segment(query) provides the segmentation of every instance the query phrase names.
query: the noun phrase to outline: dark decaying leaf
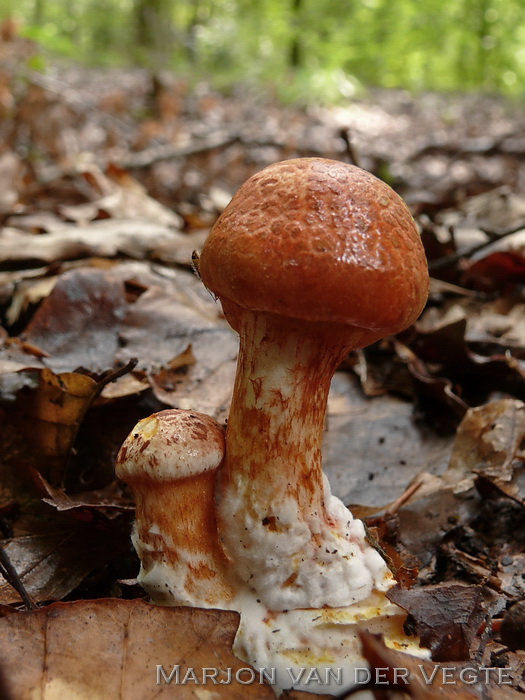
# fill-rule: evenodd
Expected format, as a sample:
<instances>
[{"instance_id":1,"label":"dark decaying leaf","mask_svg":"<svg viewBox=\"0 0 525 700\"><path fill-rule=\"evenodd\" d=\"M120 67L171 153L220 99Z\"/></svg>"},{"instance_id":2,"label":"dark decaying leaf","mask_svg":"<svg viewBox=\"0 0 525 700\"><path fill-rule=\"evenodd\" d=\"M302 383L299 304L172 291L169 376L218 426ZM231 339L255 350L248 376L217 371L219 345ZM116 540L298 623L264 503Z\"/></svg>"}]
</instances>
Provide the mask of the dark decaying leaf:
<instances>
[{"instance_id":1,"label":"dark decaying leaf","mask_svg":"<svg viewBox=\"0 0 525 700\"><path fill-rule=\"evenodd\" d=\"M426 363L428 367L432 367L431 375L435 377L444 377L451 381L454 386L460 387L462 398L469 405L481 403L486 400L491 391L503 391L519 399L525 399L525 376L510 358L501 356L487 357L471 352L465 340L467 322L465 317L419 332L409 346L419 359Z\"/></svg>"},{"instance_id":2,"label":"dark decaying leaf","mask_svg":"<svg viewBox=\"0 0 525 700\"><path fill-rule=\"evenodd\" d=\"M126 523L121 526L90 518L85 522L69 519L39 520L32 524L28 534L18 536L11 539L2 541L2 545L28 592L36 602L60 600L73 591L89 573L104 566L129 549L129 527ZM19 602L20 598L11 586L0 577L0 603L7 604Z\"/></svg>"},{"instance_id":3,"label":"dark decaying leaf","mask_svg":"<svg viewBox=\"0 0 525 700\"><path fill-rule=\"evenodd\" d=\"M469 658L470 645L487 613L483 606L484 591L481 586L450 585L428 586L424 588L406 590L399 588L391 589L387 594L390 600L398 604L409 613L408 625L421 640L423 646L430 648L434 661L464 660Z\"/></svg>"},{"instance_id":4,"label":"dark decaying leaf","mask_svg":"<svg viewBox=\"0 0 525 700\"><path fill-rule=\"evenodd\" d=\"M505 292L510 292L516 284L523 284L525 280L525 258L517 252L503 251L492 253L472 263L464 272L462 276L462 283L471 288L485 292L493 292L497 290Z\"/></svg>"},{"instance_id":5,"label":"dark decaying leaf","mask_svg":"<svg viewBox=\"0 0 525 700\"><path fill-rule=\"evenodd\" d=\"M231 648L240 618L236 612L152 606L143 601L124 601L113 598L70 603L58 603L36 612L15 614L0 620L0 661L11 700L141 700L152 697L185 700L209 697L233 700L269 700L276 697L271 688L259 683L243 684L236 681L236 672L250 667L232 654ZM217 680L226 680L226 669L232 669L232 682L222 684L164 683L157 684L157 667L162 666L168 676L178 664L181 681L190 667L201 680L203 668L224 669Z\"/></svg>"},{"instance_id":6,"label":"dark decaying leaf","mask_svg":"<svg viewBox=\"0 0 525 700\"><path fill-rule=\"evenodd\" d=\"M32 469L32 476L39 491L43 497L43 501L60 511L80 511L80 517L85 520L85 512L94 511L103 513L108 517L113 517L121 512L134 511L134 505L130 498L123 496L122 491L123 486L122 482L114 481L103 489L90 492L86 491L70 496L62 489L53 488L38 471Z\"/></svg>"},{"instance_id":7,"label":"dark decaying leaf","mask_svg":"<svg viewBox=\"0 0 525 700\"><path fill-rule=\"evenodd\" d=\"M503 643L511 649L516 650L516 649L525 650L525 599L512 605L506 612L503 618L501 629L501 638Z\"/></svg>"},{"instance_id":8,"label":"dark decaying leaf","mask_svg":"<svg viewBox=\"0 0 525 700\"><path fill-rule=\"evenodd\" d=\"M416 498L401 508L398 514L400 522L400 540L407 550L418 557L421 567L429 565L435 556L436 550L447 533L463 524L470 523L479 514L480 506L480 499L476 494L463 497L455 495L451 488L442 488L442 483L434 482L432 491L421 494L417 494Z\"/></svg>"}]
</instances>

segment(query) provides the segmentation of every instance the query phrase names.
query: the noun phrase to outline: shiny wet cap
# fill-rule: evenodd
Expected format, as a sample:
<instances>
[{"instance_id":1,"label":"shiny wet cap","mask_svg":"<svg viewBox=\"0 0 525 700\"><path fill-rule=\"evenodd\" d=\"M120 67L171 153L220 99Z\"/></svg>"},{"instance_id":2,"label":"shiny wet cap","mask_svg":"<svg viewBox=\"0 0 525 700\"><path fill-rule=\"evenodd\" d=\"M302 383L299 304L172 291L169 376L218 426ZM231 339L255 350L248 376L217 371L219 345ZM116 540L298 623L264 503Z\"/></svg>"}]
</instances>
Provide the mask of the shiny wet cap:
<instances>
[{"instance_id":1,"label":"shiny wet cap","mask_svg":"<svg viewBox=\"0 0 525 700\"><path fill-rule=\"evenodd\" d=\"M253 176L240 188L215 224L204 246L200 260L200 274L205 285L217 296L250 310L270 312L294 319L341 323L381 332L385 335L393 334L407 327L419 316L427 299L429 282L427 264L419 233L405 203L389 186L366 171L346 163L320 158L300 158L273 164Z\"/></svg>"}]
</instances>

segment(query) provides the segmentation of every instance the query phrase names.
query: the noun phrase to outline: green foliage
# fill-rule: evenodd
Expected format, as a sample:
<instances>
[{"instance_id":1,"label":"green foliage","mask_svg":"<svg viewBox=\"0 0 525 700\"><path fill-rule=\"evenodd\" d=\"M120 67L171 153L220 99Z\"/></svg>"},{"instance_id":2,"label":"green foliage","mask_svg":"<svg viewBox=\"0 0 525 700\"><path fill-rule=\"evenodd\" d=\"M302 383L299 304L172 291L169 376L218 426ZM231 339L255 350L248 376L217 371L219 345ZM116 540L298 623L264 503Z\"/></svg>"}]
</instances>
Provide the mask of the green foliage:
<instances>
[{"instance_id":1,"label":"green foliage","mask_svg":"<svg viewBox=\"0 0 525 700\"><path fill-rule=\"evenodd\" d=\"M525 75L525 0L323 0L176 0L35 0L0 0L0 16L16 15L24 22L24 33L42 44L47 50L95 63L133 63L153 68L168 67L191 76L211 78L218 86L225 87L239 81L269 85L284 99L332 101L347 97L362 84L414 89L475 90L520 94Z\"/></svg>"}]
</instances>

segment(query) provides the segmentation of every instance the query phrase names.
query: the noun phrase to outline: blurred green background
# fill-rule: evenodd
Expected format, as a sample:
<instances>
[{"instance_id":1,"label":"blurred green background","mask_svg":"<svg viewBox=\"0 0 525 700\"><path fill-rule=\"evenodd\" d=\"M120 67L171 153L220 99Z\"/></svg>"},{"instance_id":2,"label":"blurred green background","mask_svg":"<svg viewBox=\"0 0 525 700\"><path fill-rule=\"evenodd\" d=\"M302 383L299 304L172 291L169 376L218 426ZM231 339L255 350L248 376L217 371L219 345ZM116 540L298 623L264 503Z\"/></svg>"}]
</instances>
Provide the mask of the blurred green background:
<instances>
[{"instance_id":1,"label":"blurred green background","mask_svg":"<svg viewBox=\"0 0 525 700\"><path fill-rule=\"evenodd\" d=\"M20 22L22 34L41 43L43 63L47 52L69 56L94 65L140 65L155 70L167 68L193 79L209 78L216 87L226 88L240 82L268 88L284 100L319 99L330 101L351 96L364 86L399 87L414 90L479 91L520 96L525 75L525 0L0 0L0 18L10 16Z\"/></svg>"}]
</instances>

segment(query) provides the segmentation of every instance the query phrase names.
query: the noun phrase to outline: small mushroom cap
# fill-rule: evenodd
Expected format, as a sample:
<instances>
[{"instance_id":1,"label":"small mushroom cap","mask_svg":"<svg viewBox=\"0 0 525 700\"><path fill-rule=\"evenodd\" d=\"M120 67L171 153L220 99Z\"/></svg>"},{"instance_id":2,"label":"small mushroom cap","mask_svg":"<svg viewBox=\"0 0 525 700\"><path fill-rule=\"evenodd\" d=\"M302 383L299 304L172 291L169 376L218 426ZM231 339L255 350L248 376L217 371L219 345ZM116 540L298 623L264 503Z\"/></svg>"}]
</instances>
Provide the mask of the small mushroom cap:
<instances>
[{"instance_id":1,"label":"small mushroom cap","mask_svg":"<svg viewBox=\"0 0 525 700\"><path fill-rule=\"evenodd\" d=\"M197 412L184 410L168 409L157 413L140 421L129 435L120 450L116 462L116 475L125 482L145 480L168 482L197 475L218 468L224 456L224 430L213 418Z\"/></svg>"},{"instance_id":2,"label":"small mushroom cap","mask_svg":"<svg viewBox=\"0 0 525 700\"><path fill-rule=\"evenodd\" d=\"M266 168L249 179L238 191L215 224L205 244L200 260L200 274L205 285L219 297L249 310L269 312L295 319L341 323L381 332L385 335L396 333L410 325L421 313L428 295L428 269L419 233L405 203L389 186L362 169L341 162L319 158L302 158L280 162Z\"/></svg>"}]
</instances>

